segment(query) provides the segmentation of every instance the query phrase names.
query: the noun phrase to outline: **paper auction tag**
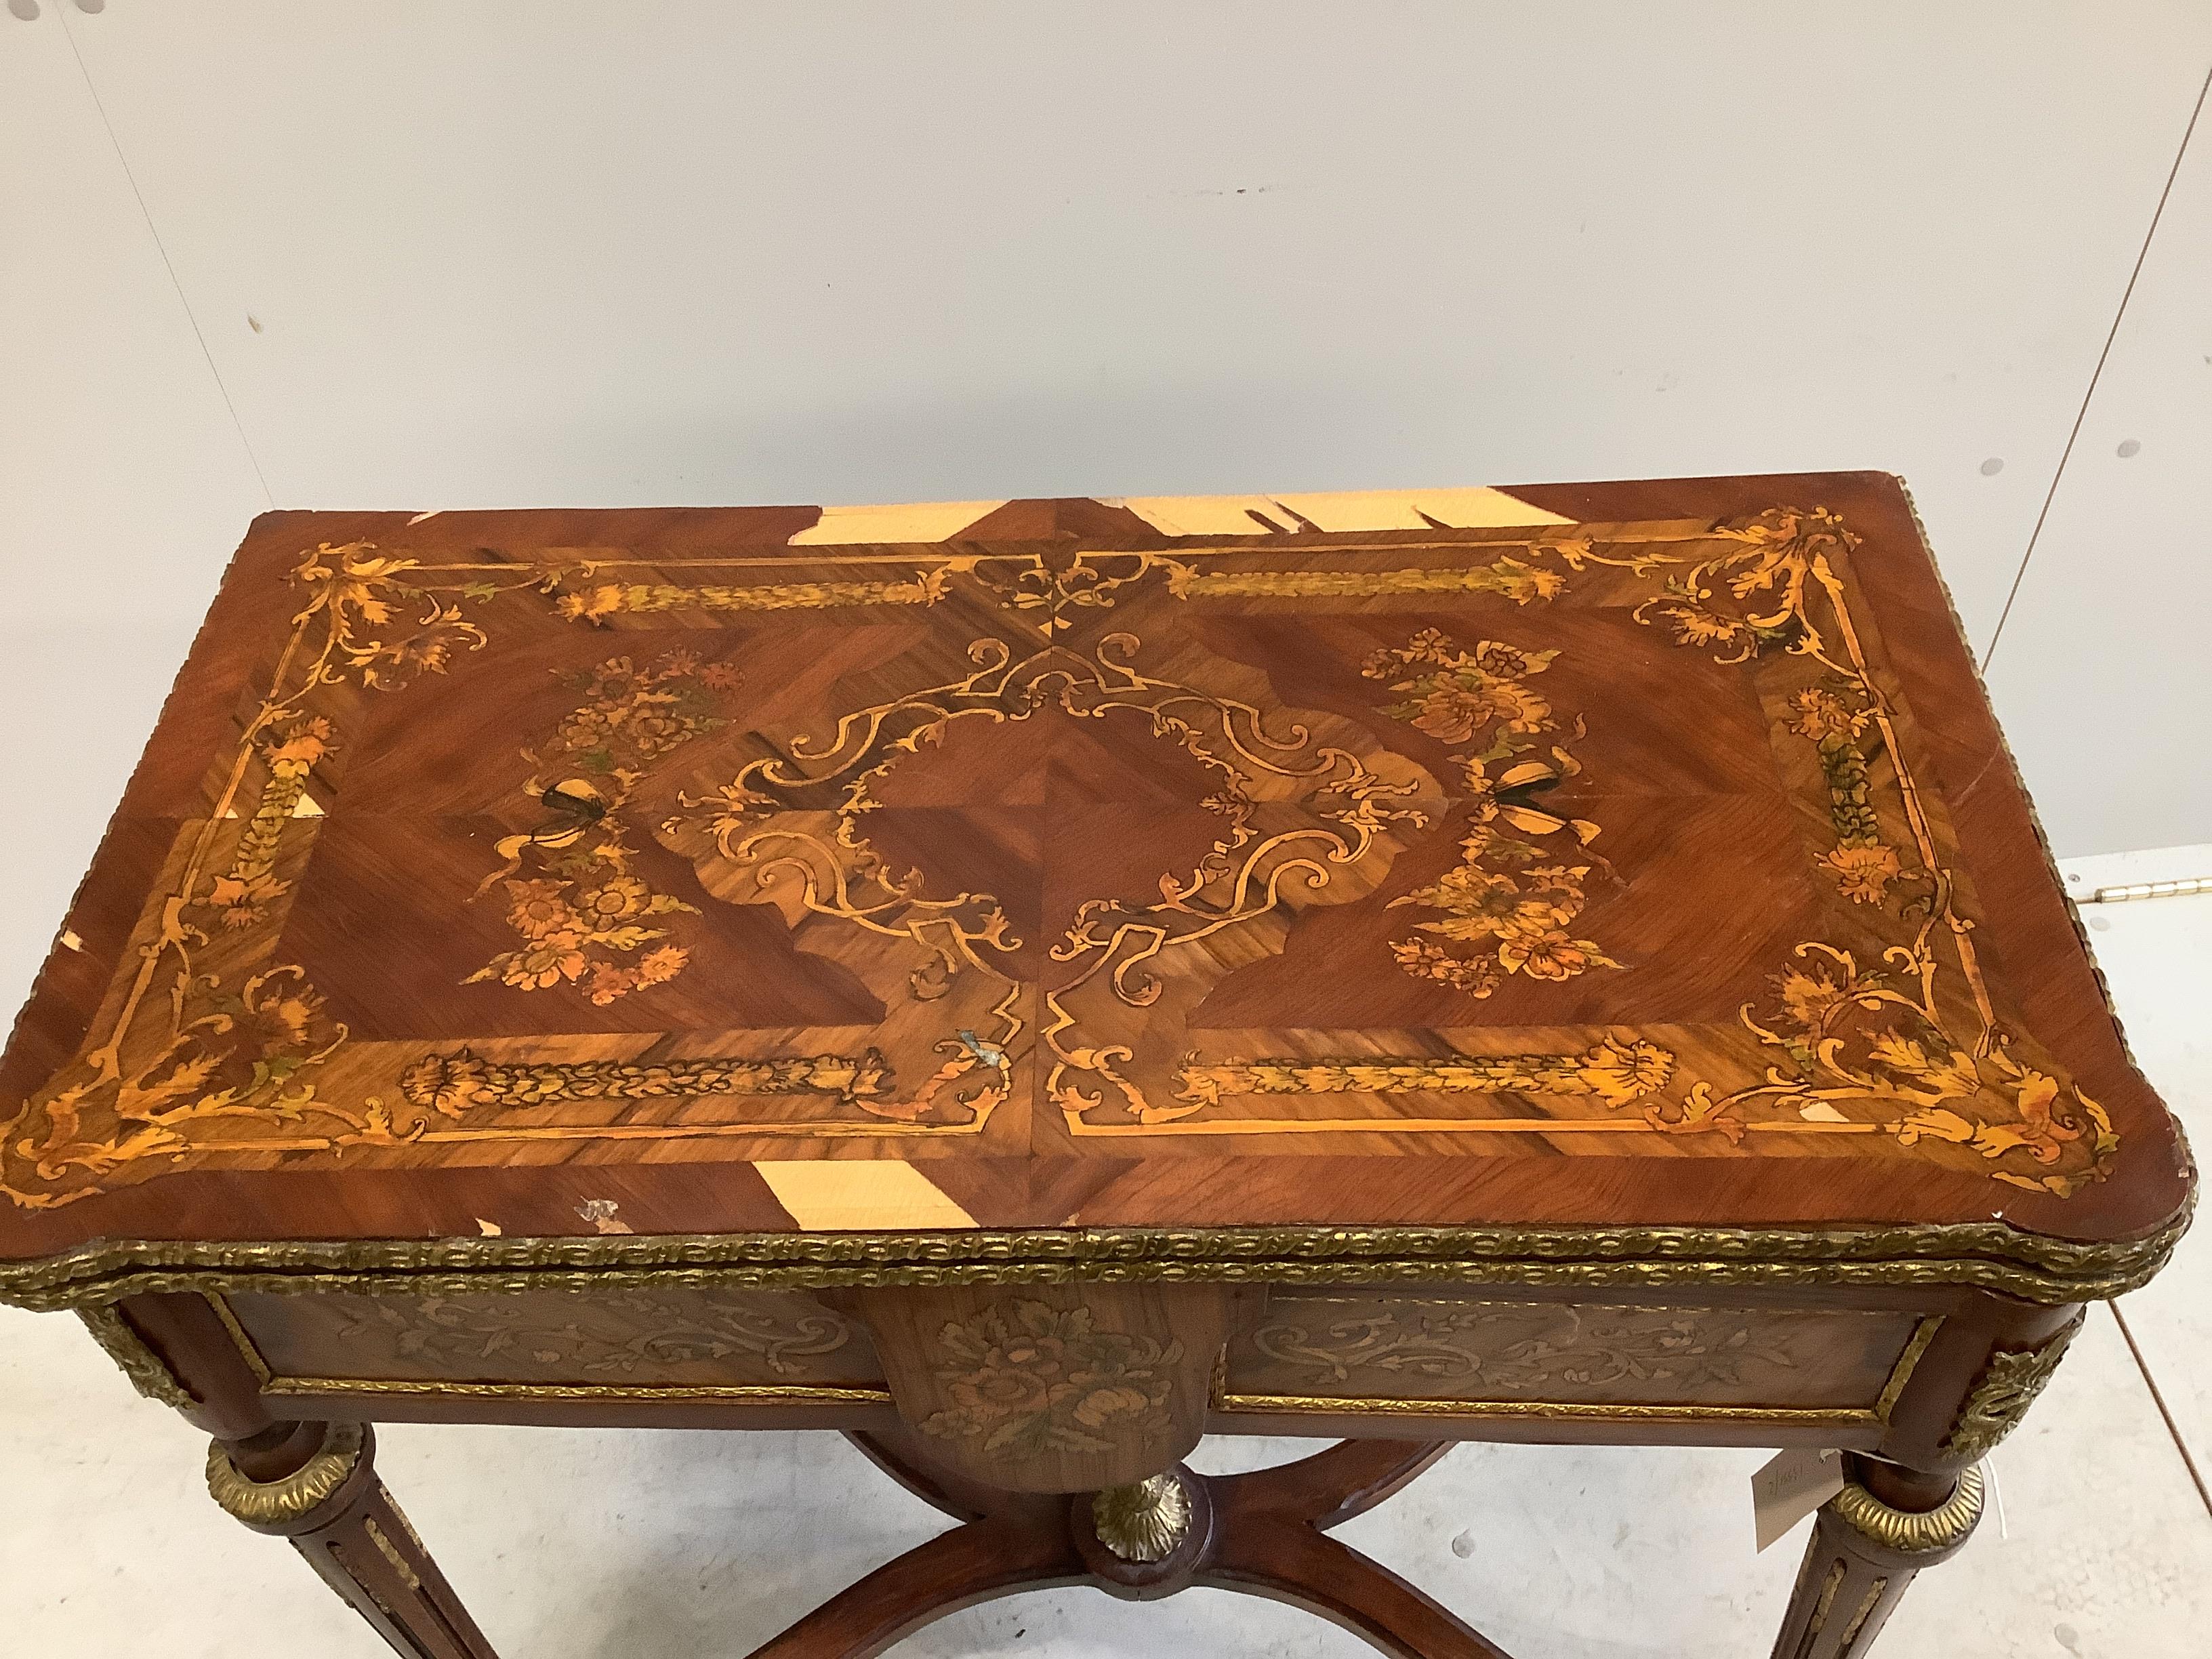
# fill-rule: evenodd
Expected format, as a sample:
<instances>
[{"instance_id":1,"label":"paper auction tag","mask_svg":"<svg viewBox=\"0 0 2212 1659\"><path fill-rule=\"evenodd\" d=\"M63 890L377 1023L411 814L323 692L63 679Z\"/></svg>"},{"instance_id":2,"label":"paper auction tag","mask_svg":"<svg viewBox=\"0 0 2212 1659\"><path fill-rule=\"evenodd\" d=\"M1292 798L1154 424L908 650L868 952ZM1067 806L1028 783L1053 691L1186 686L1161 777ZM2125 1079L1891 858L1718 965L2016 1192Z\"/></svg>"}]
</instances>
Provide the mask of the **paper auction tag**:
<instances>
[{"instance_id":1,"label":"paper auction tag","mask_svg":"<svg viewBox=\"0 0 2212 1659\"><path fill-rule=\"evenodd\" d=\"M1780 1453L1752 1475L1752 1486L1757 1549L1762 1552L1842 1489L1844 1479L1839 1451L1834 1449L1795 1449Z\"/></svg>"}]
</instances>

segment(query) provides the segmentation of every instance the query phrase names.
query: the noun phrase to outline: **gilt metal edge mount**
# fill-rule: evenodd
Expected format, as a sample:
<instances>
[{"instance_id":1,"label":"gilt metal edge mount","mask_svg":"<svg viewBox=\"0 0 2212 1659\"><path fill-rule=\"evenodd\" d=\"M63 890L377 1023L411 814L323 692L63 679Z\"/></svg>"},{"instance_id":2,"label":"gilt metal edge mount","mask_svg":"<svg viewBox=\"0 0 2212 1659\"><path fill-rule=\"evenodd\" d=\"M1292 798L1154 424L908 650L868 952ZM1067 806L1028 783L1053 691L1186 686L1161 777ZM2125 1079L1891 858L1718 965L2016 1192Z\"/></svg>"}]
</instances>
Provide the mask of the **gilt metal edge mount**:
<instances>
[{"instance_id":1,"label":"gilt metal edge mount","mask_svg":"<svg viewBox=\"0 0 2212 1659\"><path fill-rule=\"evenodd\" d=\"M97 1306L140 1294L176 1291L340 1292L441 1296L642 1284L810 1288L1045 1282L1511 1283L1534 1285L1848 1285L1976 1287L2051 1306L2112 1297L2143 1285L2162 1267L2189 1222L2192 1205L2142 1238L2097 1243L2045 1238L1996 1222L1804 1230L1674 1227L1231 1227L1204 1229L1066 1229L315 1241L101 1241L39 1261L0 1264L0 1301L40 1311Z\"/></svg>"},{"instance_id":2,"label":"gilt metal edge mount","mask_svg":"<svg viewBox=\"0 0 2212 1659\"><path fill-rule=\"evenodd\" d=\"M333 1424L325 1445L298 1470L275 1481L258 1482L240 1471L219 1441L210 1447L205 1473L211 1497L226 1512L249 1525L272 1528L294 1526L330 1500L351 1476L369 1446L368 1431L358 1423Z\"/></svg>"},{"instance_id":3,"label":"gilt metal edge mount","mask_svg":"<svg viewBox=\"0 0 2212 1659\"><path fill-rule=\"evenodd\" d=\"M1882 1502L1856 1481L1847 1480L1826 1507L1851 1528L1881 1547L1910 1555L1951 1550L1966 1541L1981 1516L1984 1498L1984 1477L1980 1465L1972 1463L1960 1471L1953 1494L1935 1510L1921 1512L1899 1510Z\"/></svg>"}]
</instances>

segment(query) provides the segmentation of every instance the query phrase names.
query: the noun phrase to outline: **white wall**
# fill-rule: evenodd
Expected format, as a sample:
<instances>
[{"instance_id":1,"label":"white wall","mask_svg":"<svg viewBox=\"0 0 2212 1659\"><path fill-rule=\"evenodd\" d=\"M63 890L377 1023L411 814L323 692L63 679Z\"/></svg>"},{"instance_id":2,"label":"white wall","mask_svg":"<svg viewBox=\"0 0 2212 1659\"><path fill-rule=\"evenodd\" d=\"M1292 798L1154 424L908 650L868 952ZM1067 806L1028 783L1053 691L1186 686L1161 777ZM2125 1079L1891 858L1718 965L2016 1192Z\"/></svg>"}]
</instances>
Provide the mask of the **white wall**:
<instances>
[{"instance_id":1,"label":"white wall","mask_svg":"<svg viewBox=\"0 0 2212 1659\"><path fill-rule=\"evenodd\" d=\"M2205 750L2212 720L2212 109L2206 110L2177 174L2156 237L2123 316L2040 538L1988 663L1990 690L2021 763L2065 853L2101 852L2212 840L2212 766ZM2212 873L2202 859L2175 877Z\"/></svg>"},{"instance_id":2,"label":"white wall","mask_svg":"<svg viewBox=\"0 0 2212 1659\"><path fill-rule=\"evenodd\" d=\"M223 565L248 519L269 505L52 4L39 20L27 24L0 9L0 769L9 793L6 879L0 882L0 1006L19 1006L154 721ZM71 15L81 25L123 21L121 0L106 18Z\"/></svg>"},{"instance_id":3,"label":"white wall","mask_svg":"<svg viewBox=\"0 0 2212 1659\"><path fill-rule=\"evenodd\" d=\"M461 3L457 0L111 0L97 16L46 0L35 22L0 14L0 678L7 770L42 816L4 887L6 969L20 981L115 797L224 556L261 507L846 501L1374 487L1792 469L1886 467L1911 479L1978 649L1996 631L2212 59L2212 9L2192 2L1852 5L1193 4ZM2212 448L2212 121L2171 204L1993 660L1999 702L2062 853L2205 840L2212 804L2195 738L2208 710L2205 462Z\"/></svg>"}]
</instances>

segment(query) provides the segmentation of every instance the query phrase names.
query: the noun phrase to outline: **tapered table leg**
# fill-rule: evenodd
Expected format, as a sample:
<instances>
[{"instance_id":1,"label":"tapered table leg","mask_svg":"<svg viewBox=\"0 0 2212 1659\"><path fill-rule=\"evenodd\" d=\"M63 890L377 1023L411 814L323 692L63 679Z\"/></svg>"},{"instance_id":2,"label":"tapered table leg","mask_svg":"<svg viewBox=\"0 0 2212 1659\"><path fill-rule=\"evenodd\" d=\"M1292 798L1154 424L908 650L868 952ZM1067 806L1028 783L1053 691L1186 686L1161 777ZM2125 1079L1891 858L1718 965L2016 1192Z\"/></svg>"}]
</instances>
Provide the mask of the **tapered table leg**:
<instances>
[{"instance_id":1,"label":"tapered table leg","mask_svg":"<svg viewBox=\"0 0 2212 1659\"><path fill-rule=\"evenodd\" d=\"M1930 1476L1849 1458L1845 1486L1820 1512L1772 1659L1861 1659L1915 1575L1954 1554L1966 1542L1982 1513L1984 1486L1978 1467L1952 1476Z\"/></svg>"},{"instance_id":2,"label":"tapered table leg","mask_svg":"<svg viewBox=\"0 0 2212 1659\"><path fill-rule=\"evenodd\" d=\"M248 1441L211 1445L207 1474L211 1494L226 1511L253 1530L288 1538L331 1587L405 1659L497 1659L492 1650L374 1473L373 1431L362 1425L283 1424Z\"/></svg>"}]
</instances>

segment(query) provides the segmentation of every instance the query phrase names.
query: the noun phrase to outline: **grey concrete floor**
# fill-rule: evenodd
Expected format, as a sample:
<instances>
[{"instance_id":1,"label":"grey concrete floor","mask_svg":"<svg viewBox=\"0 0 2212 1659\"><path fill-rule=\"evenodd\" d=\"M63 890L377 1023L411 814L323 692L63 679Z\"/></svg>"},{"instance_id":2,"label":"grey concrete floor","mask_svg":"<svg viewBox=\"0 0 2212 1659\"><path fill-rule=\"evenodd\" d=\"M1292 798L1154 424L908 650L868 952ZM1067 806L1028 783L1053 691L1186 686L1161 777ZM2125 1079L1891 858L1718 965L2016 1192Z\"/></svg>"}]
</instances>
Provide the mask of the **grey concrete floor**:
<instances>
[{"instance_id":1,"label":"grey concrete floor","mask_svg":"<svg viewBox=\"0 0 2212 1659\"><path fill-rule=\"evenodd\" d=\"M381 1431L383 1472L505 1659L732 1659L861 1573L945 1524L831 1435L651 1433L395 1425ZM2212 1651L2212 1509L2193 1470L2212 1466L2212 1230L2199 1230L2159 1282L2112 1310L2100 1307L2028 1423L1993 1455L1998 1502L1962 1556L1916 1586L1878 1646L1884 1659L2179 1659ZM246 1654L369 1659L384 1650L279 1542L245 1533L211 1507L201 1483L199 1437L160 1407L140 1401L71 1318L0 1310L0 1651L90 1659L230 1659ZM1468 1445L1395 1499L1339 1533L1451 1606L1522 1659L1765 1655L1794 1573L1803 1532L1755 1555L1747 1484L1761 1452ZM1224 1658L1352 1659L1369 1649L1297 1611L1212 1591L1133 1607L1079 1589L1023 1595L947 1619L900 1644L896 1659L1021 1653L1052 1659L1202 1652ZM2089 925L2141 1061L2204 1145L2212 1144L2212 896L2094 907ZM2068 867L2077 890L2212 865L2210 849L2086 860ZM1216 1473L1283 1460L1308 1443L1211 1441L1194 1461Z\"/></svg>"}]
</instances>

